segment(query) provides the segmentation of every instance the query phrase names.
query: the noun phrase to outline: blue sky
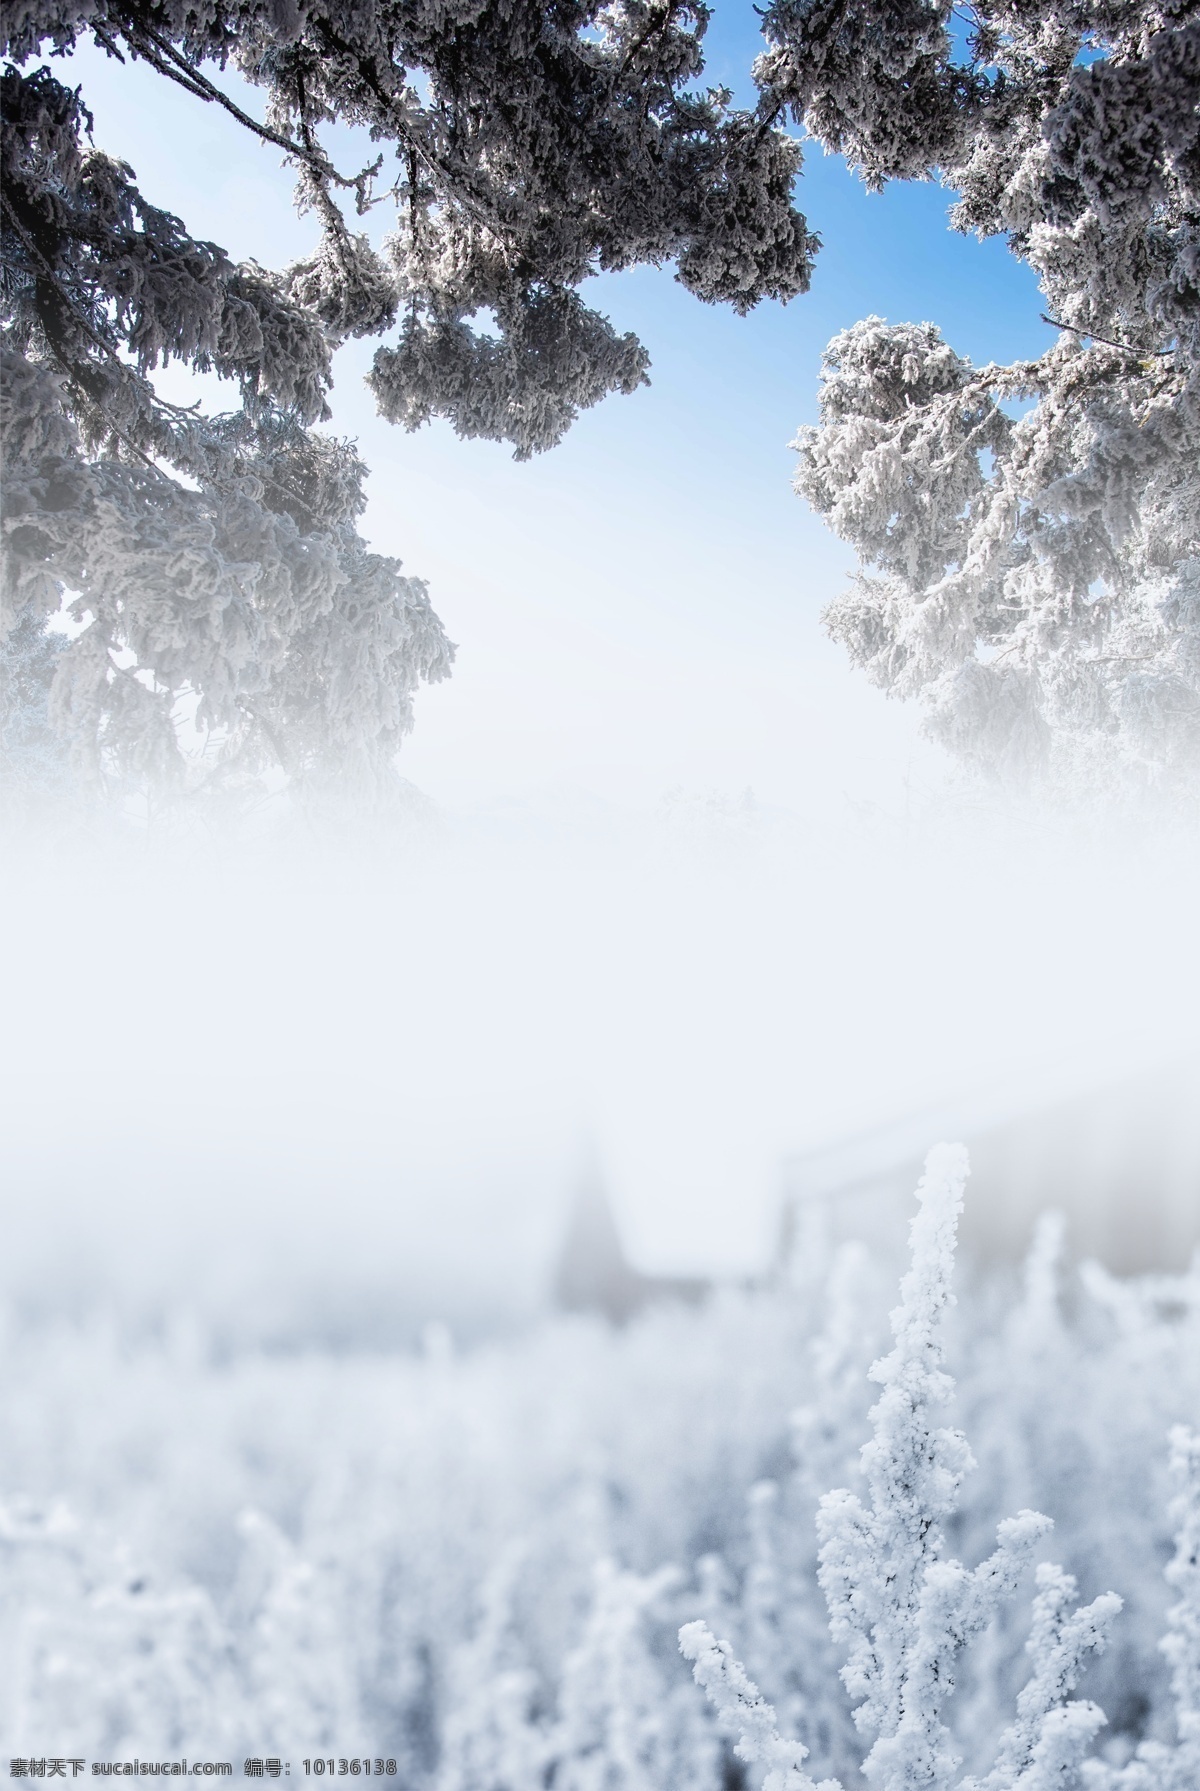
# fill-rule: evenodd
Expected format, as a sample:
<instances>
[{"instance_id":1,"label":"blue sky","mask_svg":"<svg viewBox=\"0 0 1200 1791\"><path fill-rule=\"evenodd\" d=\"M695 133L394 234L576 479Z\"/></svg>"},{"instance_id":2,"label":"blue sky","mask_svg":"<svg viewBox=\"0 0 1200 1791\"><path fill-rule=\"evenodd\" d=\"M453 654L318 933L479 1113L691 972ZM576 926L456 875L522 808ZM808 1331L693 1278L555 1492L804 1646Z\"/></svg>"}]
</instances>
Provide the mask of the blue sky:
<instances>
[{"instance_id":1,"label":"blue sky","mask_svg":"<svg viewBox=\"0 0 1200 1791\"><path fill-rule=\"evenodd\" d=\"M500 445L458 442L443 424L409 436L379 421L361 381L372 347L352 344L339 357L334 427L357 438L373 473L366 527L372 542L424 579L460 653L455 678L419 698L416 732L403 753L406 775L449 806L523 797L548 785L580 787L604 801L644 809L669 789L753 791L762 803L828 815L865 800L893 809L941 779L941 758L919 739L918 716L869 689L820 631L819 612L838 589L852 558L790 491L796 426L814 418L820 351L833 334L866 314L937 322L959 350L983 361L1037 353L1047 340L1034 281L999 243L960 238L946 228L947 195L932 185L908 185L871 197L838 161L810 148L797 200L824 241L810 294L787 307L765 304L745 320L690 298L666 268L596 280L587 296L649 346L652 386L584 415L561 447L522 466ZM131 162L147 195L235 254L279 266L306 249L313 227L290 212L290 180L274 150L255 143L237 123L139 67L121 68L89 49L73 58L101 145ZM750 96L749 68L761 41L749 5L722 6L710 28L708 76ZM333 138L339 160L353 160L356 144ZM177 373L167 384L174 395L188 388Z\"/></svg>"},{"instance_id":2,"label":"blue sky","mask_svg":"<svg viewBox=\"0 0 1200 1791\"><path fill-rule=\"evenodd\" d=\"M59 864L15 891L10 933L27 941L25 981L11 991L12 1116L0 1130L0 1176L56 1238L68 1224L56 1202L78 1187L106 1221L122 1199L139 1240L156 1210L209 1227L213 1195L263 1222L262 1264L299 1199L317 1235L358 1201L343 1246L372 1256L382 1221L401 1227L444 1211L443 1242L468 1224L509 1226L536 1185L552 1208L585 1133L598 1140L630 1239L647 1265L754 1266L766 1246L781 1155L973 1090L1058 1083L1160 1048L1189 1023L1191 874L1132 850L1109 861L1057 834L953 832L953 807L916 834L857 822L873 803L895 817L944 774L913 713L866 686L818 626L851 558L790 491L796 426L814 419L820 354L830 336L867 314L937 322L956 348L980 361L1037 354L1049 337L1033 280L1003 249L949 233L944 192L922 185L869 197L837 161L811 153L797 197L825 243L808 297L741 318L691 299L664 269L597 281L591 297L650 348L653 385L586 413L559 449L521 466L500 445L458 442L444 425L409 436L379 421L361 382L372 348L354 344L339 356L334 422L373 467L366 533L424 578L461 654L453 679L421 695L401 768L447 810L501 809L484 827L449 827L450 856L312 865L300 851L248 878L217 857L202 873L62 878ZM89 50L74 59L101 145L131 162L146 194L237 255L281 266L310 245L276 152L143 68L121 69ZM674 851L646 815L669 790L739 793L749 785L760 802L800 817L713 858ZM573 857L510 819L526 803L544 815L550 786L557 814L615 809ZM711 74L744 83L757 43L751 7L717 12ZM331 143L343 164L361 146Z\"/></svg>"}]
</instances>

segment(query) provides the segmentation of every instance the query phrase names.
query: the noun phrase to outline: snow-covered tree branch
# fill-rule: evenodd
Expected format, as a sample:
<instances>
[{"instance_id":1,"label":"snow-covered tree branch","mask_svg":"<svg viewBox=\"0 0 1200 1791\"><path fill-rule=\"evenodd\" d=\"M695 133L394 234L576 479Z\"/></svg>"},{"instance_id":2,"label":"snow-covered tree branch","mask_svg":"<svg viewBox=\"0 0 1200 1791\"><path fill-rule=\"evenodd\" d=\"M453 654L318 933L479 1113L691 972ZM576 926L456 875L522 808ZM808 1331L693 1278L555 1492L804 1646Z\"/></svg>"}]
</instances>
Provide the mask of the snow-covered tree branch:
<instances>
[{"instance_id":1,"label":"snow-covered tree branch","mask_svg":"<svg viewBox=\"0 0 1200 1791\"><path fill-rule=\"evenodd\" d=\"M824 358L820 426L800 431L797 488L860 553L862 576L827 612L828 629L883 689L924 701L933 733L963 758L1016 783L1045 767L1138 765L1146 777L1194 764L1200 741L1200 284L1197 280L1200 17L1193 5L1056 5L849 4L844 0L777 0L764 17L769 49L756 66L767 117L790 113L829 149L843 152L870 185L937 174L958 196L951 219L959 230L1000 237L1037 272L1056 340L1036 362L975 368L945 343L936 327L868 319L834 339Z\"/></svg>"},{"instance_id":2,"label":"snow-covered tree branch","mask_svg":"<svg viewBox=\"0 0 1200 1791\"><path fill-rule=\"evenodd\" d=\"M6 9L3 30L3 291L5 538L4 630L56 613L66 597L83 628L53 668L52 717L86 767L160 778L179 768L180 719L237 764L279 763L292 775L386 778L420 681L447 676L453 654L420 583L368 549L357 531L364 469L349 445L324 436L332 349L349 337L382 337L369 379L383 415L410 428L442 416L462 435L508 440L522 457L555 444L581 409L646 379L647 351L582 302L577 289L591 273L671 260L689 291L739 310L804 291L816 243L790 202L799 149L785 133L733 108L724 89L696 90L707 10L681 1L502 5L384 4L340 10L326 0L283 9L38 0ZM320 226L314 253L281 272L235 262L154 203L129 168L92 146L85 99L55 74L52 60L87 38L118 59L137 60L281 150L297 172L297 205ZM171 407L155 391L154 372L172 361L234 382L241 409L216 417ZM334 123L360 128L380 147L369 168L340 170L323 147L321 130ZM352 221L386 200L395 225L380 252ZM221 87L224 68L263 92L259 113ZM32 667L46 654L23 634Z\"/></svg>"}]
</instances>

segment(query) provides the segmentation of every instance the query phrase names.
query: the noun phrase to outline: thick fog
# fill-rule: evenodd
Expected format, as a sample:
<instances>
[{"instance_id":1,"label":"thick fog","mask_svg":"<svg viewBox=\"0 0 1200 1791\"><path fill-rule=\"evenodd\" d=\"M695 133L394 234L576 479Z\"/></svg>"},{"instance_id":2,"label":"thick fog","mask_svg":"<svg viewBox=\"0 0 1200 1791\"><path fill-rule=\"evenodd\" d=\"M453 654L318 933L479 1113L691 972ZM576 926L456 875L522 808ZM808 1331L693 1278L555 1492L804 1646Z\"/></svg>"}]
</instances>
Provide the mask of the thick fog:
<instances>
[{"instance_id":1,"label":"thick fog","mask_svg":"<svg viewBox=\"0 0 1200 1791\"><path fill-rule=\"evenodd\" d=\"M1196 1272L1116 1278L1096 1225L1118 1154L1132 1155L1130 1222L1144 1243L1172 1177L1195 1223L1193 853L1162 836L980 817L945 798L918 818L851 815L837 828L712 792L629 811L559 795L467 813L419 801L387 832L276 823L239 842L69 827L6 858L2 1257L5 1603L0 1724L14 1760L224 1762L236 1776L353 1758L414 1791L737 1785L738 1672L769 1696L759 1742L866 1783L826 1607L840 1560L852 1586L876 1572L853 1498L886 1515L908 1496L908 1434L932 1437L928 1474L955 1550L981 1568L983 1639L959 1664L954 1739L968 1766L986 1768L1027 1673L1029 1632L1068 1690L1079 1677L1113 1726L1096 1765L1191 1771L1157 1644L1179 1636L1197 1454L1182 1427L1198 1408ZM619 1284L560 1260L573 1230L604 1252L604 1225L580 1232L578 1198L607 1195L627 1261ZM967 1184L960 1261L952 1257L962 1153L934 1153L889 1340L920 1158L942 1136L969 1138L979 1174ZM1131 1135L1122 1091L1137 1078L1191 1115L1182 1127L1151 1102ZM952 1386L977 1467L939 1415ZM1067 1734L1078 1756L1098 1731L1088 1703ZM792 1209L789 1250L778 1253L785 1196L833 1194ZM1075 1101L1084 1127L1036 1129ZM904 1376L901 1406L866 1379Z\"/></svg>"},{"instance_id":2,"label":"thick fog","mask_svg":"<svg viewBox=\"0 0 1200 1791\"><path fill-rule=\"evenodd\" d=\"M406 1791L1192 1791L1200 1785L1200 853L1200 441L1194 9L780 3L725 11L685 5L52 5L35 0L4 15L5 605L0 713L0 1741L11 1777L385 1778Z\"/></svg>"},{"instance_id":3,"label":"thick fog","mask_svg":"<svg viewBox=\"0 0 1200 1791\"><path fill-rule=\"evenodd\" d=\"M1151 838L1116 843L1095 825L1057 838L1016 817L1001 826L943 804L919 824L850 816L838 827L756 807L749 796L680 793L642 814L559 793L459 814L424 802L380 844L348 831L322 840L292 829L222 848L132 836L14 850L4 875L5 929L16 945L5 980L4 1279L13 1298L34 1309L115 1304L128 1316L196 1310L254 1331L395 1336L433 1315L477 1328L542 1306L583 1164L595 1159L632 1258L642 1270L738 1277L763 1271L775 1245L785 1160L896 1121L930 1134L1011 1117L1187 1053L1198 967L1188 917L1194 867L1188 850Z\"/></svg>"}]
</instances>

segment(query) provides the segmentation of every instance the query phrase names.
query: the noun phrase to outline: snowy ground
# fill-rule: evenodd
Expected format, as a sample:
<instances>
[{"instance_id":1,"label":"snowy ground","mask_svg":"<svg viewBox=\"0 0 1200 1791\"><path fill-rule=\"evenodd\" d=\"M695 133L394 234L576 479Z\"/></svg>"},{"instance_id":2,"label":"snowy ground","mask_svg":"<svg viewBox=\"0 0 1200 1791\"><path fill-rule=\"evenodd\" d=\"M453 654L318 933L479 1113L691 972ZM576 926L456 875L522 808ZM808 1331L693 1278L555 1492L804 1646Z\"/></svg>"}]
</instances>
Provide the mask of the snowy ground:
<instances>
[{"instance_id":1,"label":"snowy ground","mask_svg":"<svg viewBox=\"0 0 1200 1791\"><path fill-rule=\"evenodd\" d=\"M816 1501L832 1486L863 1487L857 1453L870 1434L868 1364L886 1350L895 1275L853 1244L827 1262L800 1261L786 1287L714 1296L702 1309L659 1308L620 1332L598 1321L548 1317L518 1335L458 1348L446 1328L431 1325L416 1353L222 1348L193 1323L140 1335L118 1322L9 1324L0 1389L3 1477L0 1733L10 1754L231 1759L329 1756L390 1757L412 1791L699 1791L763 1779L736 1762L677 1648L679 1625L701 1618L729 1641L789 1732L813 1749L806 1769L857 1786L862 1755L816 1575ZM1031 1506L1056 1522L1038 1553L1075 1573L1083 1602L1112 1587L1126 1600L1107 1652L1089 1666L1080 1691L1108 1712L1100 1753L1117 1765L1147 1738L1173 1744L1177 1714L1159 1640L1169 1624L1169 1428L1200 1416L1200 1278L1125 1284L1058 1266L1052 1225L1042 1232L1022 1283L970 1285L947 1318L947 1366L958 1382L950 1419L967 1433L977 1462L946 1525L948 1552L973 1565L991 1552L998 1520ZM987 1769L1027 1673L1030 1572L966 1655L945 1714L968 1769Z\"/></svg>"},{"instance_id":2,"label":"snowy ground","mask_svg":"<svg viewBox=\"0 0 1200 1791\"><path fill-rule=\"evenodd\" d=\"M411 1791L759 1791L795 1791L831 1772L856 1789L872 1734L855 1730L843 1667L854 1637L832 1638L817 1562L817 1501L835 1487L895 1503L859 1471L902 1264L860 1246L801 1250L789 1280L765 1285L781 1155L967 1084L997 1088L1003 1068L1081 1075L1148 1040L1161 1053L1195 1013L1191 854L1108 853L1052 836L1033 853L978 835L831 836L735 804L605 822L436 829L428 847L201 863L76 851L13 869L1 891L10 938L0 1133L0 1436L0 1745L13 1758L248 1760L388 1759ZM1086 1745L1116 1770L1143 1744L1173 1747L1184 1694L1200 1712L1200 1595L1192 1575L1191 1693L1158 1647L1181 1600L1169 1432L1200 1423L1200 1279L1116 1283L1055 1255L1047 1232L1026 1273L959 1269L959 1301L944 1321L956 1404L910 1426L919 1476L939 1480L939 1425L961 1424L978 1464L938 1512L914 1492L911 1547L944 1550L973 1568L994 1551L997 1524L1029 1506L1055 1520L1038 1553L1076 1576L1084 1605L1111 1590L1126 1601L1104 1652L1062 1640L1054 1698L1093 1698L1109 1721ZM696 1309L661 1306L622 1330L547 1312L544 1298L579 1139L596 1136L627 1245L646 1271L711 1274L725 1287ZM986 1774L1029 1671L1033 1560L980 1635L937 1668L954 1740L937 1778L873 1778L886 1791L957 1783L946 1758ZM704 1620L774 1706L775 1765L742 1761L678 1648L680 1626ZM1135 1762L1120 1791L1165 1791L1167 1767ZM695 1660L718 1702L731 1691L721 1652ZM1070 1784L1044 1776L987 1778L987 1791Z\"/></svg>"}]
</instances>

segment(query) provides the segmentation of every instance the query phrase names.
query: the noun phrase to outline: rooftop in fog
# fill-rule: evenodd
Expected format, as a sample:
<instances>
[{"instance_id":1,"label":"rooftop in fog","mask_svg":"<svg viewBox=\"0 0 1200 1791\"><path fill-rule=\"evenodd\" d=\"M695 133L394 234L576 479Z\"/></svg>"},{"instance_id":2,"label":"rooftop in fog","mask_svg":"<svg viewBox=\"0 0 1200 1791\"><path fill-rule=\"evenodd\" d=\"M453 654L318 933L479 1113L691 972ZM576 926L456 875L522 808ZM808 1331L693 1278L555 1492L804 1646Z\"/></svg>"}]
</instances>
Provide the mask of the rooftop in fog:
<instances>
[{"instance_id":1,"label":"rooftop in fog","mask_svg":"<svg viewBox=\"0 0 1200 1791\"><path fill-rule=\"evenodd\" d=\"M978 1257L1012 1259L1024 1254L1039 1214L1053 1208L1065 1214L1069 1246L1074 1254L1097 1257L1117 1272L1182 1270L1200 1243L1200 1060L1188 1058L1121 1080L1055 1098L1013 1098L1007 1113L997 1100L952 1105L908 1118L787 1158L783 1166L783 1250L790 1250L807 1208L810 1219L834 1236L886 1236L900 1243L911 1210L909 1202L929 1146L943 1138L966 1143L972 1164L961 1229L964 1246Z\"/></svg>"}]
</instances>

